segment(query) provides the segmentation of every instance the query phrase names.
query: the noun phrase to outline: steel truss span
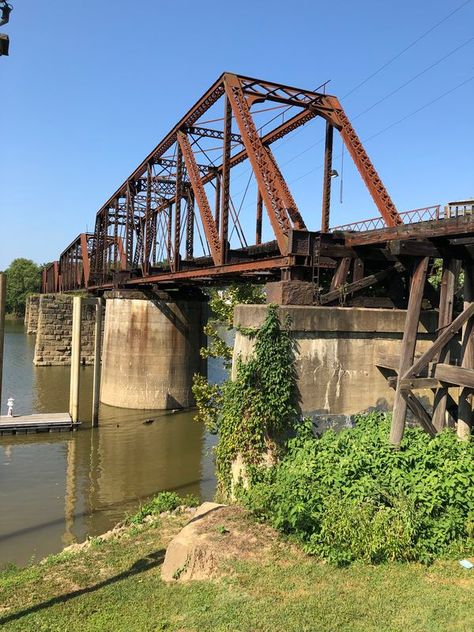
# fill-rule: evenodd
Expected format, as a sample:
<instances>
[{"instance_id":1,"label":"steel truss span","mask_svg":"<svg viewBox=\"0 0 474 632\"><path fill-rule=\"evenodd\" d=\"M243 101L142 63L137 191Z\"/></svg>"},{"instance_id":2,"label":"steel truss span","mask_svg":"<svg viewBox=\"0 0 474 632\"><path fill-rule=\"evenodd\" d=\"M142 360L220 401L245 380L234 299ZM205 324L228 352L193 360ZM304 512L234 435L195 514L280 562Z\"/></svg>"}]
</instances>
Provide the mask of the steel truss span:
<instances>
[{"instance_id":1,"label":"steel truss span","mask_svg":"<svg viewBox=\"0 0 474 632\"><path fill-rule=\"evenodd\" d=\"M164 138L97 212L93 234L80 234L43 275L43 291L97 290L115 285L149 283L212 283L235 277L281 278L283 269L285 278L306 278L313 267L335 264L320 257L314 262L314 233L310 233L272 152L271 145L319 116L326 122L326 144L324 153L323 192L321 207L321 233L328 233L332 163L333 130L339 133L359 172L380 214L382 225L395 228L403 222L338 99L331 95L225 72ZM230 194L234 169L244 161L248 163L257 191L252 221L248 216L240 217ZM257 120L259 112L274 109L280 114L279 105L292 112L286 120L279 114L259 128ZM266 212L272 235L270 242L262 243L263 207ZM238 236L240 247L231 247L231 235ZM252 236L248 234L248 225L252 225Z\"/></svg>"}]
</instances>

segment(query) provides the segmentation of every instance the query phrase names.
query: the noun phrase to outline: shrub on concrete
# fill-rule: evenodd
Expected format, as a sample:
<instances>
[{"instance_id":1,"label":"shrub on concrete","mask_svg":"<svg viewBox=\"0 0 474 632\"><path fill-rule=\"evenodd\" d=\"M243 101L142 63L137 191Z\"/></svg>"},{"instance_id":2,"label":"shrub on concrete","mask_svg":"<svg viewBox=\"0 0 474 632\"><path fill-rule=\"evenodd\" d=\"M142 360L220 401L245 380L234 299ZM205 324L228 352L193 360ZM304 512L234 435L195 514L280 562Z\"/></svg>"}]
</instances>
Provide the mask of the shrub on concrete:
<instances>
[{"instance_id":1,"label":"shrub on concrete","mask_svg":"<svg viewBox=\"0 0 474 632\"><path fill-rule=\"evenodd\" d=\"M300 541L309 553L340 564L361 560L376 563L392 560L429 562L436 557L467 554L474 549L474 443L460 442L452 431L447 430L432 440L419 428L408 428L399 451L392 450L388 442L390 417L381 412L358 416L355 428L336 433L329 431L314 439L310 428L302 425L297 437L288 441L288 451L280 463L259 473L259 478L249 490L241 490L242 501L258 516L269 521L276 528Z\"/></svg>"}]
</instances>

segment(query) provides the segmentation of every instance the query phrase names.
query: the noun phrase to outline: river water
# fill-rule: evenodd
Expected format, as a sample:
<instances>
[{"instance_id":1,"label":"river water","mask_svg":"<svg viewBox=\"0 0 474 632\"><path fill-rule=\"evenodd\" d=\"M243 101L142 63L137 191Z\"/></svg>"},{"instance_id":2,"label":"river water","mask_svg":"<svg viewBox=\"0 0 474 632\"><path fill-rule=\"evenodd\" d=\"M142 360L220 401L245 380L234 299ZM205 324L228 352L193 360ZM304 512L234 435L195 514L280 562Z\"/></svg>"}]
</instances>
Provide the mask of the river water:
<instances>
[{"instance_id":1,"label":"river water","mask_svg":"<svg viewBox=\"0 0 474 632\"><path fill-rule=\"evenodd\" d=\"M72 543L105 532L156 492L172 489L183 495L191 493L205 500L212 499L215 489L215 483L212 450L216 438L206 433L202 425L193 420L193 411L179 413L122 409L101 405L99 428L90 428L92 367L83 367L81 375L80 419L85 421L78 432L51 433L0 437L0 567L10 562L21 565L55 552ZM2 414L6 414L6 399L11 396L15 399L15 414L63 412L68 410L69 384L69 367L33 367L35 336L26 336L22 322L6 322ZM218 363L209 361L209 380L220 381L226 374ZM149 418L155 421L144 424Z\"/></svg>"}]
</instances>

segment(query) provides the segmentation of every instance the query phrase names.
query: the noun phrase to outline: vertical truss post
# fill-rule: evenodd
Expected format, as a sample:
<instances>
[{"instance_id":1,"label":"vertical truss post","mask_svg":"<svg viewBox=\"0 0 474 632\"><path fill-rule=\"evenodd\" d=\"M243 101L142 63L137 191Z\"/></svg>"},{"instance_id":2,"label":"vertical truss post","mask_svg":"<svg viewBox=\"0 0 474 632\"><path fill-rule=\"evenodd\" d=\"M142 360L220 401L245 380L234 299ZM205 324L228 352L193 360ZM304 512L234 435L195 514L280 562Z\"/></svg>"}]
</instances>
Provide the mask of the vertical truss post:
<instances>
[{"instance_id":1,"label":"vertical truss post","mask_svg":"<svg viewBox=\"0 0 474 632\"><path fill-rule=\"evenodd\" d=\"M221 189L221 178L219 173L216 173L215 197L215 202L214 219L217 233L219 232L220 220L220 211Z\"/></svg>"},{"instance_id":2,"label":"vertical truss post","mask_svg":"<svg viewBox=\"0 0 474 632\"><path fill-rule=\"evenodd\" d=\"M134 218L134 198L130 181L127 182L126 199L126 240L125 247L127 266L130 267L133 265L133 252Z\"/></svg>"},{"instance_id":3,"label":"vertical truss post","mask_svg":"<svg viewBox=\"0 0 474 632\"><path fill-rule=\"evenodd\" d=\"M256 220L256 243L257 245L261 244L262 238L262 223L263 205L263 201L260 189L257 189L257 197Z\"/></svg>"},{"instance_id":4,"label":"vertical truss post","mask_svg":"<svg viewBox=\"0 0 474 632\"><path fill-rule=\"evenodd\" d=\"M113 252L113 259L114 267L117 265L119 257L118 246L118 211L116 206L114 209L114 222L113 233L114 237Z\"/></svg>"},{"instance_id":5,"label":"vertical truss post","mask_svg":"<svg viewBox=\"0 0 474 632\"><path fill-rule=\"evenodd\" d=\"M222 262L222 252L218 235L207 196L199 173L199 169L197 164L188 138L186 134L182 132L178 132L177 139L184 158L187 172L199 209L203 227L213 260L216 265Z\"/></svg>"},{"instance_id":6,"label":"vertical truss post","mask_svg":"<svg viewBox=\"0 0 474 632\"><path fill-rule=\"evenodd\" d=\"M452 322L455 289L460 267L460 261L454 259L444 260L440 292L438 323L438 330L440 334ZM446 421L446 409L448 394L448 389L444 386L439 386L435 393L433 408L433 415L432 419L434 428L439 432L445 427ZM450 355L450 350L447 344L441 351L439 355L438 361L444 363L449 363Z\"/></svg>"},{"instance_id":7,"label":"vertical truss post","mask_svg":"<svg viewBox=\"0 0 474 632\"><path fill-rule=\"evenodd\" d=\"M329 231L330 219L331 182L332 178L331 174L332 168L333 142L333 126L328 120L326 123L325 150L324 175L323 188L322 207L321 232L325 233Z\"/></svg>"},{"instance_id":8,"label":"vertical truss post","mask_svg":"<svg viewBox=\"0 0 474 632\"><path fill-rule=\"evenodd\" d=\"M407 370L412 366L415 352L417 334L424 288L427 273L429 258L425 257L418 260L415 266L412 278L404 331L402 340L397 385L394 403L390 436L390 443L398 448L404 433L407 407L407 403L403 396L400 386L400 380Z\"/></svg>"},{"instance_id":9,"label":"vertical truss post","mask_svg":"<svg viewBox=\"0 0 474 632\"><path fill-rule=\"evenodd\" d=\"M194 239L194 194L192 189L188 189L187 202L187 208L186 231L186 259L193 259Z\"/></svg>"},{"instance_id":10,"label":"vertical truss post","mask_svg":"<svg viewBox=\"0 0 474 632\"><path fill-rule=\"evenodd\" d=\"M167 216L167 242L166 246L167 252L168 263L170 267L170 270L172 270L172 257L173 259L172 250L172 203L170 203L168 207Z\"/></svg>"},{"instance_id":11,"label":"vertical truss post","mask_svg":"<svg viewBox=\"0 0 474 632\"><path fill-rule=\"evenodd\" d=\"M177 163L176 170L176 183L175 206L174 238L174 258L173 271L176 272L180 269L180 243L181 221L181 202L183 190L183 171L182 152L180 144L177 142L177 148L176 159Z\"/></svg>"},{"instance_id":12,"label":"vertical truss post","mask_svg":"<svg viewBox=\"0 0 474 632\"><path fill-rule=\"evenodd\" d=\"M220 241L221 263L225 263L227 258L228 242L228 223L229 213L230 191L230 168L231 146L232 116L232 110L228 96L226 94L224 109L224 127L223 150L222 177L221 215L220 230Z\"/></svg>"},{"instance_id":13,"label":"vertical truss post","mask_svg":"<svg viewBox=\"0 0 474 632\"><path fill-rule=\"evenodd\" d=\"M472 422L472 407L473 389L463 387L460 391L459 395L458 416L457 431L458 437L464 440L468 440L471 434ZM462 368L474 369L474 333L473 331L474 321L472 317L467 320L463 327L461 352L462 356ZM471 262L467 262L464 267L464 309L470 306L474 300L474 267Z\"/></svg>"},{"instance_id":14,"label":"vertical truss post","mask_svg":"<svg viewBox=\"0 0 474 632\"><path fill-rule=\"evenodd\" d=\"M154 236L153 227L153 215L151 207L152 191L152 166L149 161L147 164L146 199L145 220L145 244L143 262L143 266L142 266L144 274L147 274L150 264L150 258Z\"/></svg>"}]
</instances>

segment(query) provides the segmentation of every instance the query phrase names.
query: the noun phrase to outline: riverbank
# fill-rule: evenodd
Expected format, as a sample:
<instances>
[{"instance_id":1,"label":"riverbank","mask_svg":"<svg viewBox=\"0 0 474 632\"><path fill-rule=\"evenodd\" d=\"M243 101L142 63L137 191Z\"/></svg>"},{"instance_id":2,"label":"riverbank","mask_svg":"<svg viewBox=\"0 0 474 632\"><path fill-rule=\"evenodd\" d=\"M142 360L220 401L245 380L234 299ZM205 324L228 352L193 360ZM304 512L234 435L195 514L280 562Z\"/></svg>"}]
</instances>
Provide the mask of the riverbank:
<instances>
[{"instance_id":1,"label":"riverbank","mask_svg":"<svg viewBox=\"0 0 474 632\"><path fill-rule=\"evenodd\" d=\"M142 632L147 630L261 632L343 631L461 631L474 629L474 616L471 605L474 594L474 571L463 570L456 561L438 562L428 567L418 564L386 564L375 566L359 563L343 569L319 562L287 543L275 533L264 559L234 559L227 562L220 578L206 581L163 583L160 575L167 545L190 517L184 512L144 519L139 525L132 522L115 530L102 539L94 538L87 545L47 558L43 562L20 570L10 569L0 573L0 623L5 631L68 630ZM261 535L261 526L247 516L249 530ZM232 516L228 515L222 529L232 530ZM241 509L236 509L237 519L241 520Z\"/></svg>"}]
</instances>

